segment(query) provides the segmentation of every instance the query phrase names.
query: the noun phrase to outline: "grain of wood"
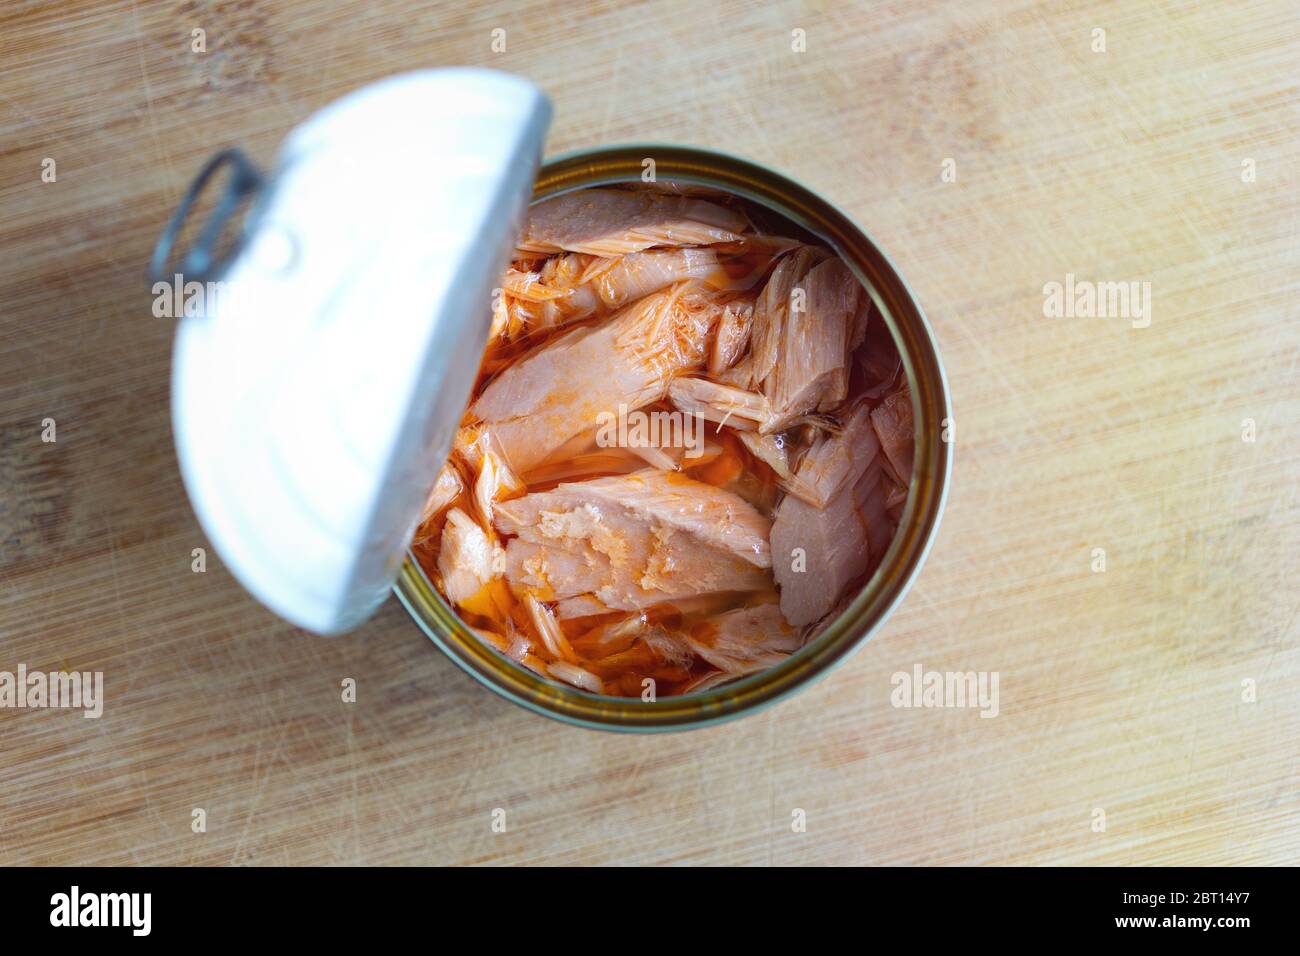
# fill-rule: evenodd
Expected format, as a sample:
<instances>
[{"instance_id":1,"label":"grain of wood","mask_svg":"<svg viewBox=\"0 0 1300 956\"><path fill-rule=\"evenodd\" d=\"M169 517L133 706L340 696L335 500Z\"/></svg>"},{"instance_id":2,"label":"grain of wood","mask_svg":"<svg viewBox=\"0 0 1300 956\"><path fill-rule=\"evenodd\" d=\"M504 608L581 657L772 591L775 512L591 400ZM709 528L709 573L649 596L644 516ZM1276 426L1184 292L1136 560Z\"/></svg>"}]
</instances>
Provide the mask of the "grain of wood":
<instances>
[{"instance_id":1,"label":"grain of wood","mask_svg":"<svg viewBox=\"0 0 1300 956\"><path fill-rule=\"evenodd\" d=\"M1284 0L1224 6L1162 3L600 4L514 4L111 2L5 3L0 27L0 668L103 670L108 698L99 721L66 711L0 710L0 863L1299 863L1299 428L1297 273L1300 15ZM688 142L754 156L836 199L891 253L929 313L946 360L956 411L956 464L949 509L928 563L906 602L865 648L827 680L767 712L714 729L642 740L570 729L523 712L473 684L426 642L394 601L351 637L319 640L282 623L244 594L210 549L206 574L191 572L191 548L207 546L176 475L168 413L170 321L153 318L143 268L160 227L200 162L219 147L238 143L266 164L289 127L352 88L404 69L459 64L496 66L537 80L558 107L548 152L626 140ZM915 666L1000 673L1000 715L891 707L891 675ZM1152 323L1043 317L1043 285L1066 277L1152 283ZM193 808L207 810L207 833L191 832ZM57 442L40 441L44 418L57 420ZM207 53L191 52L192 29L205 30ZM356 704L340 700L346 677L357 680ZM506 29L506 52L491 52L493 29ZM56 159L57 181L41 182L44 158ZM1106 549L1106 572L1091 571L1094 548ZM793 810L806 811L808 832L792 832Z\"/></svg>"}]
</instances>

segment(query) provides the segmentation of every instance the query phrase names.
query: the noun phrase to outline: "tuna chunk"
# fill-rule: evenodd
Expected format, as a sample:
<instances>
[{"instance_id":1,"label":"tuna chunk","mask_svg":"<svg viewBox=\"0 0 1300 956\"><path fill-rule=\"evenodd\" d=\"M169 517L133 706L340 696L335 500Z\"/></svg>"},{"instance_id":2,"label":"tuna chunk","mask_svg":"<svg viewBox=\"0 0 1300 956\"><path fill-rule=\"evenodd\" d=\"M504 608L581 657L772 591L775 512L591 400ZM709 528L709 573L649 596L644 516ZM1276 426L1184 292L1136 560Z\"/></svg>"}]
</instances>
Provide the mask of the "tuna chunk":
<instances>
[{"instance_id":1,"label":"tuna chunk","mask_svg":"<svg viewBox=\"0 0 1300 956\"><path fill-rule=\"evenodd\" d=\"M696 415L708 421L729 425L738 430L754 430L767 420L769 414L768 401L764 395L719 384L703 378L683 377L670 382L669 398L676 407L687 415Z\"/></svg>"},{"instance_id":2,"label":"tuna chunk","mask_svg":"<svg viewBox=\"0 0 1300 956\"><path fill-rule=\"evenodd\" d=\"M606 314L684 280L704 280L714 277L724 277L717 252L711 249L683 248L640 252L617 258L604 258L574 254L549 259L538 273L508 269L503 286L509 306L508 313L514 323L532 330L559 326Z\"/></svg>"},{"instance_id":3,"label":"tuna chunk","mask_svg":"<svg viewBox=\"0 0 1300 956\"><path fill-rule=\"evenodd\" d=\"M769 466L783 482L790 482L794 477L790 469L790 452L784 435L762 435L752 431L737 431L737 436L751 454Z\"/></svg>"},{"instance_id":4,"label":"tuna chunk","mask_svg":"<svg viewBox=\"0 0 1300 956\"><path fill-rule=\"evenodd\" d=\"M752 326L754 302L728 303L722 314L714 338L708 362L708 370L711 375L719 375L734 365L748 346Z\"/></svg>"},{"instance_id":5,"label":"tuna chunk","mask_svg":"<svg viewBox=\"0 0 1300 956\"><path fill-rule=\"evenodd\" d=\"M564 620L606 614L612 610L589 594L583 594L562 600L557 603L554 610L557 618Z\"/></svg>"},{"instance_id":6,"label":"tuna chunk","mask_svg":"<svg viewBox=\"0 0 1300 956\"><path fill-rule=\"evenodd\" d=\"M858 298L858 306L847 328L844 364L836 373L832 383L819 407L824 411L843 403L849 394L854 370L853 357L864 343L872 309L872 303L865 291L859 287Z\"/></svg>"},{"instance_id":7,"label":"tuna chunk","mask_svg":"<svg viewBox=\"0 0 1300 956\"><path fill-rule=\"evenodd\" d=\"M784 484L791 494L818 508L824 508L849 483L855 480L879 453L880 449L869 403L862 402L849 413L839 435L820 435L800 462L797 473Z\"/></svg>"},{"instance_id":8,"label":"tuna chunk","mask_svg":"<svg viewBox=\"0 0 1300 956\"><path fill-rule=\"evenodd\" d=\"M547 672L551 676L593 694L603 694L604 690L603 684L599 677L585 669L564 661L554 661L547 665Z\"/></svg>"},{"instance_id":9,"label":"tuna chunk","mask_svg":"<svg viewBox=\"0 0 1300 956\"><path fill-rule=\"evenodd\" d=\"M913 469L914 443L914 421L910 389L904 388L887 397L872 413L872 422L885 455L894 473L903 485L910 485Z\"/></svg>"},{"instance_id":10,"label":"tuna chunk","mask_svg":"<svg viewBox=\"0 0 1300 956\"><path fill-rule=\"evenodd\" d=\"M862 576L872 564L879 541L890 531L880 486L880 466L878 461L841 491L821 510L791 495L782 501L773 524L771 539L775 576L781 592L780 607L788 623L797 626L814 623L832 609L850 583Z\"/></svg>"},{"instance_id":11,"label":"tuna chunk","mask_svg":"<svg viewBox=\"0 0 1300 956\"><path fill-rule=\"evenodd\" d=\"M433 487L430 491L420 516L413 542L418 544L429 540L433 532L432 522L464 492L464 483L457 469L449 463L445 463L439 472Z\"/></svg>"},{"instance_id":12,"label":"tuna chunk","mask_svg":"<svg viewBox=\"0 0 1300 956\"><path fill-rule=\"evenodd\" d=\"M770 587L769 521L737 495L678 475L651 470L558 486L553 490L531 494L495 505L496 527L502 534L515 536L505 548L505 574L514 586L533 589L542 599L562 601L590 594L607 609L635 610L673 599L709 593L758 590Z\"/></svg>"},{"instance_id":13,"label":"tuna chunk","mask_svg":"<svg viewBox=\"0 0 1300 956\"><path fill-rule=\"evenodd\" d=\"M737 367L734 381L743 387L757 386L766 380L779 360L783 332L790 303L791 292L815 265L829 254L818 247L800 246L780 260L756 302L752 322L750 355Z\"/></svg>"},{"instance_id":14,"label":"tuna chunk","mask_svg":"<svg viewBox=\"0 0 1300 956\"><path fill-rule=\"evenodd\" d=\"M517 248L523 254L550 254L562 251L579 252L602 256L618 256L659 245L696 246L738 240L747 223L743 215L731 208L699 199L620 189L587 189L559 196L532 207Z\"/></svg>"},{"instance_id":15,"label":"tuna chunk","mask_svg":"<svg viewBox=\"0 0 1300 956\"><path fill-rule=\"evenodd\" d=\"M652 249L613 258L574 253L550 258L535 272L511 268L506 272L494 322L494 333L514 337L602 316L681 281L694 281L708 291L742 293L727 313L729 334L720 341L715 337L713 348L721 362L730 348L734 362L746 344L747 325L753 305L752 294L744 295L768 273L773 260L787 251L783 247L749 237L741 242L707 248Z\"/></svg>"},{"instance_id":16,"label":"tuna chunk","mask_svg":"<svg viewBox=\"0 0 1300 956\"><path fill-rule=\"evenodd\" d=\"M777 363L764 383L764 389L773 406L773 418L761 429L766 433L782 430L801 415L817 410L826 411L843 401L847 395L850 359L865 330L865 322L859 320L859 298L862 294L862 287L840 259L829 259L811 269L793 292L781 332ZM801 304L793 296L801 290L804 295Z\"/></svg>"},{"instance_id":17,"label":"tuna chunk","mask_svg":"<svg viewBox=\"0 0 1300 956\"><path fill-rule=\"evenodd\" d=\"M781 609L792 626L817 622L835 606L847 585L863 575L888 545L890 525L885 509L885 490L881 483L882 461L867 402L854 407L838 435L820 437L801 461L787 495L778 507L771 534L774 574L781 591Z\"/></svg>"},{"instance_id":18,"label":"tuna chunk","mask_svg":"<svg viewBox=\"0 0 1300 956\"><path fill-rule=\"evenodd\" d=\"M855 393L861 397L876 400L889 393L901 369L901 358L891 334L883 319L876 313L871 316L864 340L856 354L856 362L861 378L861 388ZM863 297L869 303L869 297Z\"/></svg>"},{"instance_id":19,"label":"tuna chunk","mask_svg":"<svg viewBox=\"0 0 1300 956\"><path fill-rule=\"evenodd\" d=\"M703 296L693 297L676 287L644 298L598 326L574 329L506 369L487 387L469 411L485 424L504 460L515 474L526 472L579 433L597 429L606 415L617 416L620 404L630 411L664 398L673 375L703 365L708 332L721 309Z\"/></svg>"},{"instance_id":20,"label":"tuna chunk","mask_svg":"<svg viewBox=\"0 0 1300 956\"><path fill-rule=\"evenodd\" d=\"M493 504L498 497L520 491L524 488L519 481L504 465L500 464L490 451L483 455L478 478L475 483L473 496L479 514L487 525L491 525Z\"/></svg>"},{"instance_id":21,"label":"tuna chunk","mask_svg":"<svg viewBox=\"0 0 1300 956\"><path fill-rule=\"evenodd\" d=\"M501 568L502 557L499 546L490 540L482 528L458 507L449 511L442 535L437 564L446 596L458 606L475 596Z\"/></svg>"},{"instance_id":22,"label":"tuna chunk","mask_svg":"<svg viewBox=\"0 0 1300 956\"><path fill-rule=\"evenodd\" d=\"M781 610L774 604L764 604L756 607L739 609L720 614L709 621L695 626L685 638L689 646L699 657L733 677L756 672L780 662L801 646L800 633L784 620Z\"/></svg>"}]
</instances>

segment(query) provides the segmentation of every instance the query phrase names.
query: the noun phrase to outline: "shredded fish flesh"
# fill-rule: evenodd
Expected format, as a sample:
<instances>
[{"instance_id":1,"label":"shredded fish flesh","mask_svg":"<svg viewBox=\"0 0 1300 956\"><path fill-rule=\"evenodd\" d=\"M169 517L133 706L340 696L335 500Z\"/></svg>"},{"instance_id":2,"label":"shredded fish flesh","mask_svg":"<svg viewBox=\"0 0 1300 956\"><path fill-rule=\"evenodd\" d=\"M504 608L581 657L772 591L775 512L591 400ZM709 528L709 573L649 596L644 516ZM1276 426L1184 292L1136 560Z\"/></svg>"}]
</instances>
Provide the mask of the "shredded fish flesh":
<instances>
[{"instance_id":1,"label":"shredded fish flesh","mask_svg":"<svg viewBox=\"0 0 1300 956\"><path fill-rule=\"evenodd\" d=\"M662 183L653 188L603 187L572 192L533 206L500 286L479 378L449 459L435 476L414 537L413 551L443 595L482 643L536 674L586 693L647 698L703 692L779 664L797 652L846 608L875 571L895 534L912 480L914 429L911 396L892 334L854 274L832 251L797 236L758 231L753 223L773 221L734 197Z\"/></svg>"}]
</instances>

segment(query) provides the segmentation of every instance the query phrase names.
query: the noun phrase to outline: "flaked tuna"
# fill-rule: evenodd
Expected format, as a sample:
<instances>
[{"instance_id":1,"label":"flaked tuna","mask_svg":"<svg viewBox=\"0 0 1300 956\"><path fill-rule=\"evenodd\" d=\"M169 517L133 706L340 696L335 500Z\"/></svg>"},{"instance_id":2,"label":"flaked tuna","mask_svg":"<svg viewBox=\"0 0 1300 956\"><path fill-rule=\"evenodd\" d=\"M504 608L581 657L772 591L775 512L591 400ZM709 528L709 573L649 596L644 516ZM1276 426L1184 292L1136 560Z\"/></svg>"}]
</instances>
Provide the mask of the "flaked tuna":
<instances>
[{"instance_id":1,"label":"flaked tuna","mask_svg":"<svg viewBox=\"0 0 1300 956\"><path fill-rule=\"evenodd\" d=\"M561 629L551 609L541 602L530 592L524 591L522 601L535 631L539 636L548 653L554 658L565 661L572 662L577 659L570 644Z\"/></svg>"},{"instance_id":2,"label":"flaked tuna","mask_svg":"<svg viewBox=\"0 0 1300 956\"><path fill-rule=\"evenodd\" d=\"M517 248L522 254L550 254L565 251L615 257L655 246L699 246L738 240L747 223L743 215L732 208L699 199L620 189L588 189L559 196L532 207Z\"/></svg>"},{"instance_id":3,"label":"flaked tuna","mask_svg":"<svg viewBox=\"0 0 1300 956\"><path fill-rule=\"evenodd\" d=\"M460 605L475 597L494 576L500 573L504 566L504 558L498 545L491 541L482 527L459 508L449 510L442 534L437 564L444 592L453 603Z\"/></svg>"},{"instance_id":4,"label":"flaked tuna","mask_svg":"<svg viewBox=\"0 0 1300 956\"><path fill-rule=\"evenodd\" d=\"M800 462L797 472L784 483L789 493L818 508L825 508L835 496L850 482L855 480L876 457L880 450L870 404L863 402L853 408L836 435L822 434L813 443Z\"/></svg>"},{"instance_id":5,"label":"flaked tuna","mask_svg":"<svg viewBox=\"0 0 1300 956\"><path fill-rule=\"evenodd\" d=\"M422 509L414 543L420 543L427 540L433 532L434 522L465 490L463 480L455 467L449 463L445 463L439 473Z\"/></svg>"},{"instance_id":6,"label":"flaked tuna","mask_svg":"<svg viewBox=\"0 0 1300 956\"><path fill-rule=\"evenodd\" d=\"M511 335L556 327L611 313L628 304L682 281L706 279L722 275L717 252L706 248L647 250L618 258L604 258L575 254L549 259L541 270L534 272L508 270L503 285Z\"/></svg>"},{"instance_id":7,"label":"flaked tuna","mask_svg":"<svg viewBox=\"0 0 1300 956\"><path fill-rule=\"evenodd\" d=\"M914 451L914 419L910 390L905 388L888 396L872 413L872 422L884 453L894 474L904 486L911 483Z\"/></svg>"},{"instance_id":8,"label":"flaked tuna","mask_svg":"<svg viewBox=\"0 0 1300 956\"><path fill-rule=\"evenodd\" d=\"M574 436L597 429L605 415L618 415L619 409L634 410L665 397L673 375L703 365L708 331L721 310L699 297L687 296L680 286L644 298L597 326L574 329L507 368L488 385L470 410L490 432L505 461L517 475L529 470Z\"/></svg>"},{"instance_id":9,"label":"flaked tuna","mask_svg":"<svg viewBox=\"0 0 1300 956\"><path fill-rule=\"evenodd\" d=\"M715 247L652 249L612 258L575 253L550 258L534 270L508 268L502 284L502 295L497 298L492 335L516 339L609 314L622 307L679 282L692 281L709 292L738 294L726 310L727 333L711 347L721 362L730 347L733 362L744 347L744 325L752 313L753 293L748 291L764 279L774 260L786 251L784 246L748 237L738 242Z\"/></svg>"},{"instance_id":10,"label":"flaked tuna","mask_svg":"<svg viewBox=\"0 0 1300 956\"><path fill-rule=\"evenodd\" d=\"M834 606L849 583L862 576L879 554L879 539L888 529L881 475L881 459L869 403L863 402L851 411L838 435L820 437L803 457L793 478L787 484L790 492L778 507L771 533L774 574L781 589L781 608L790 624L801 625L816 622Z\"/></svg>"},{"instance_id":11,"label":"flaked tuna","mask_svg":"<svg viewBox=\"0 0 1300 956\"><path fill-rule=\"evenodd\" d=\"M764 390L772 404L772 417L762 430L768 433L784 429L799 416L814 411L828 411L846 398L851 357L865 329L858 317L861 285L839 259L828 259L811 269L791 294L791 305L784 316L777 361L764 383ZM803 292L802 303L795 298L798 292Z\"/></svg>"},{"instance_id":12,"label":"flaked tuna","mask_svg":"<svg viewBox=\"0 0 1300 956\"><path fill-rule=\"evenodd\" d=\"M589 595L605 609L634 610L678 598L714 592L757 590L771 585L767 520L741 498L702 482L649 469L635 474L560 485L551 491L535 493L496 505L496 528L511 539L505 549L505 573L512 584L557 601Z\"/></svg>"},{"instance_id":13,"label":"flaked tuna","mask_svg":"<svg viewBox=\"0 0 1300 956\"><path fill-rule=\"evenodd\" d=\"M742 430L737 432L737 436L752 455L769 466L784 483L792 481L794 477L791 468L789 448L784 435L763 435L755 431L746 431Z\"/></svg>"},{"instance_id":14,"label":"flaked tuna","mask_svg":"<svg viewBox=\"0 0 1300 956\"><path fill-rule=\"evenodd\" d=\"M877 461L837 493L824 508L818 508L789 494L778 507L771 534L774 574L781 592L780 607L787 621L794 626L815 623L834 606L850 583L862 577L873 562L873 537L887 531L880 480L881 468Z\"/></svg>"},{"instance_id":15,"label":"flaked tuna","mask_svg":"<svg viewBox=\"0 0 1300 956\"><path fill-rule=\"evenodd\" d=\"M493 519L493 502L501 497L522 492L523 485L507 466L501 463L493 453L487 452L483 457L474 489L474 502L483 521L490 527Z\"/></svg>"},{"instance_id":16,"label":"flaked tuna","mask_svg":"<svg viewBox=\"0 0 1300 956\"><path fill-rule=\"evenodd\" d=\"M729 369L735 364L748 346L753 322L754 301L742 301L728 304L724 309L715 332L708 362L708 373L717 376Z\"/></svg>"},{"instance_id":17,"label":"flaked tuna","mask_svg":"<svg viewBox=\"0 0 1300 956\"><path fill-rule=\"evenodd\" d=\"M684 637L697 655L722 671L736 677L762 670L785 659L801 646L800 632L786 621L780 609L775 604L763 604L755 607L732 610L695 626Z\"/></svg>"},{"instance_id":18,"label":"flaked tuna","mask_svg":"<svg viewBox=\"0 0 1300 956\"><path fill-rule=\"evenodd\" d=\"M563 661L554 661L547 665L547 671L552 677L594 694L600 694L605 693L603 683L599 677L587 670L574 664Z\"/></svg>"},{"instance_id":19,"label":"flaked tuna","mask_svg":"<svg viewBox=\"0 0 1300 956\"><path fill-rule=\"evenodd\" d=\"M891 334L879 313L872 311L868 323L864 341L855 354L855 362L861 381L856 394L861 398L877 400L891 391L901 371L901 358ZM864 296L865 302L869 304L869 298Z\"/></svg>"},{"instance_id":20,"label":"flaked tuna","mask_svg":"<svg viewBox=\"0 0 1300 956\"><path fill-rule=\"evenodd\" d=\"M493 326L471 403L421 515L412 551L479 641L541 677L592 693L631 697L702 692L785 661L844 612L890 546L906 506L913 455L911 404L899 351L873 300L829 249L761 231L773 217L732 198L673 186L657 190L601 188L567 195L536 206L494 303Z\"/></svg>"},{"instance_id":21,"label":"flaked tuna","mask_svg":"<svg viewBox=\"0 0 1300 956\"><path fill-rule=\"evenodd\" d=\"M800 246L783 258L777 265L756 301L751 336L750 354L737 373L747 379L746 387L758 386L766 381L780 359L785 328L791 305L791 297L811 269L828 256L827 251L818 247ZM806 296L799 295L794 304L800 308L805 308Z\"/></svg>"},{"instance_id":22,"label":"flaked tuna","mask_svg":"<svg viewBox=\"0 0 1300 956\"><path fill-rule=\"evenodd\" d=\"M751 430L759 428L769 419L770 411L768 400L760 393L750 392L717 383L705 378L684 377L675 379L669 385L669 398L673 405L685 414L699 416L705 420L719 424L726 424L738 430Z\"/></svg>"}]
</instances>

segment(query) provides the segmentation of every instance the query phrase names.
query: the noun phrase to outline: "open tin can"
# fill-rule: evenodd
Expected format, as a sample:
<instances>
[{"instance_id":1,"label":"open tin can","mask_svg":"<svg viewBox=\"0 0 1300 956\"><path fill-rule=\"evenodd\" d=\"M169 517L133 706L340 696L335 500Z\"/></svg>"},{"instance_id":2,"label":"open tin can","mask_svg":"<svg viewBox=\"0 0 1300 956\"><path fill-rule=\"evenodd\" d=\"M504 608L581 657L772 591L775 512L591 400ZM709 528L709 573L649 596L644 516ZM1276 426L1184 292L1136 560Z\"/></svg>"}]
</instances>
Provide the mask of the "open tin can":
<instances>
[{"instance_id":1,"label":"open tin can","mask_svg":"<svg viewBox=\"0 0 1300 956\"><path fill-rule=\"evenodd\" d=\"M459 376L460 383L437 401L465 404L468 370L436 369L447 338L477 324L463 302L421 302L415 311L440 311L430 335L415 321L402 353L425 356L391 377L409 383L373 406L403 417L403 430L368 449L354 427L343 444L350 467L371 460L377 470L373 482L359 476L343 492L331 487L317 496L297 527L315 526L332 501L346 501L357 517L333 525L321 540L332 547L342 540L337 561L323 564L331 610L319 618L301 609L319 597L298 595L284 554L268 557L262 550L282 546L283 530L259 527L255 508L232 523L225 514L244 499L206 480L223 443L267 407L251 400L244 419L200 420L210 412L193 397L209 393L213 377L194 369L212 366L213 343L178 338L173 400L182 472L204 526L240 581L274 610L311 629L332 633L355 625L372 611L388 581L421 630L464 670L493 691L533 711L577 726L622 731L658 731L705 726L756 711L814 682L868 639L904 596L936 535L951 472L949 393L937 348L923 311L898 271L871 238L836 206L795 182L758 164L709 150L660 144L632 144L583 150L543 162L533 185L533 203L577 189L641 182L647 157L653 159L657 181L729 193L765 209L815 236L841 258L867 291L895 339L912 396L915 427L913 476L898 530L874 573L846 610L807 645L770 669L709 690L654 700L597 695L541 677L480 641L438 592L407 547L402 561L393 541L409 541L422 490L432 481L451 438L422 423L420 402L430 402L429 375ZM281 477L301 456L302 443L287 451L273 428L262 446L278 469L265 479L286 502L302 485ZM520 209L510 216L485 201L481 219L494 247L514 241ZM526 134L497 149L498 159L516 159L541 142L534 116ZM293 231L277 221L274 208L269 215L249 217L255 231L272 235ZM500 84L500 74L459 70L473 83ZM349 356L353 343L346 340L322 355ZM317 421L307 434L319 442L329 429ZM503 101L517 100L517 90L505 88L492 93ZM267 568L285 573L285 580L267 584ZM235 312L235 321L257 318L255 309ZM435 207L446 195L432 194L420 198ZM384 364L382 354L362 357L371 366ZM189 339L198 339L212 330L190 328ZM372 380L362 375L351 378L354 388ZM394 446L409 449L394 465ZM352 211L362 221L369 215L363 205ZM169 252L175 221L165 237Z\"/></svg>"},{"instance_id":2,"label":"open tin can","mask_svg":"<svg viewBox=\"0 0 1300 956\"><path fill-rule=\"evenodd\" d=\"M658 179L731 193L763 206L817 236L840 256L866 288L895 336L914 400L916 435L913 481L898 532L872 578L846 611L811 643L777 666L715 689L652 701L595 695L542 678L491 649L473 636L409 554L395 585L397 595L424 632L465 671L497 693L536 712L579 726L626 731L655 731L705 726L756 711L814 682L866 641L902 598L919 569L936 532L944 504L951 467L951 445L942 438L950 416L946 379L934 339L923 311L900 274L876 244L837 207L801 185L769 169L726 154L701 149L657 144L629 144L578 151L543 162L534 188L534 203L577 189L641 181L645 158L653 158Z\"/></svg>"}]
</instances>

